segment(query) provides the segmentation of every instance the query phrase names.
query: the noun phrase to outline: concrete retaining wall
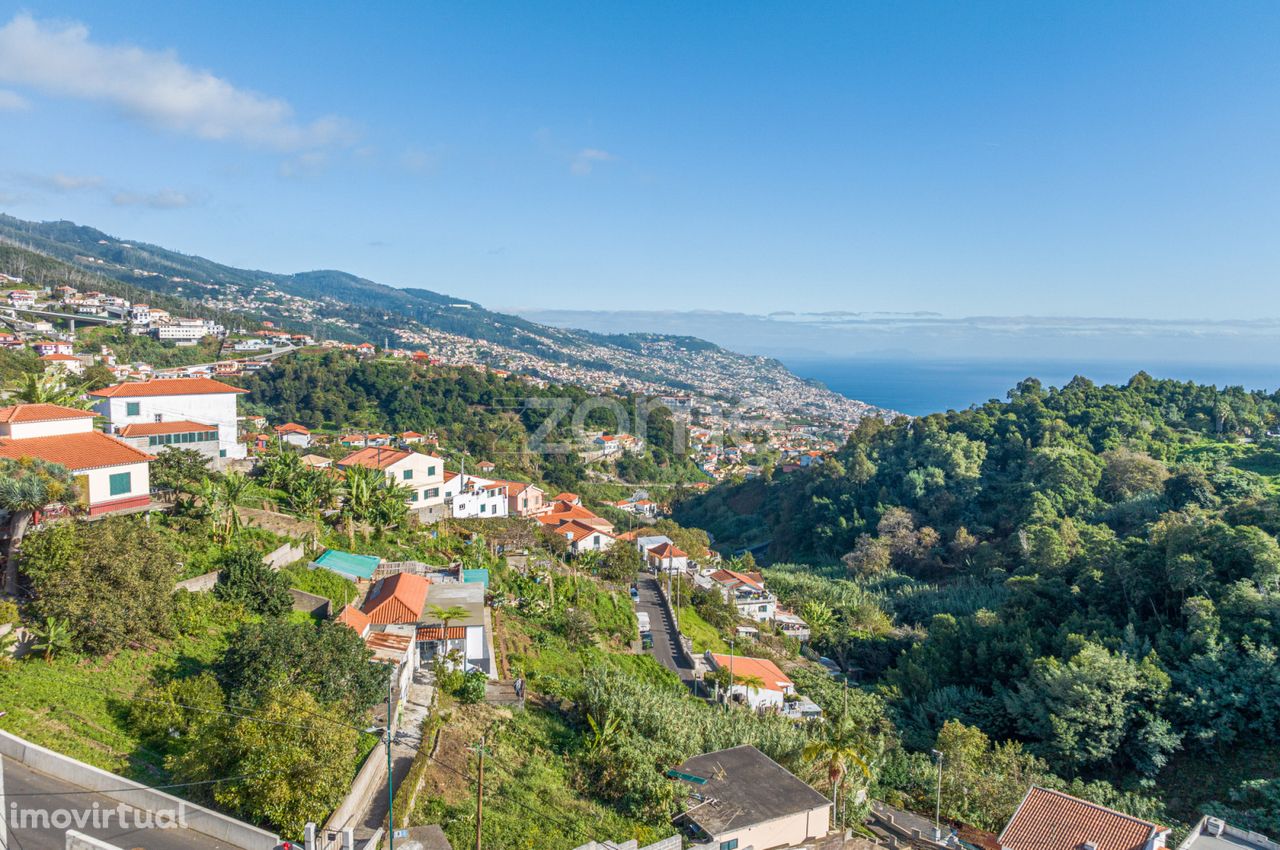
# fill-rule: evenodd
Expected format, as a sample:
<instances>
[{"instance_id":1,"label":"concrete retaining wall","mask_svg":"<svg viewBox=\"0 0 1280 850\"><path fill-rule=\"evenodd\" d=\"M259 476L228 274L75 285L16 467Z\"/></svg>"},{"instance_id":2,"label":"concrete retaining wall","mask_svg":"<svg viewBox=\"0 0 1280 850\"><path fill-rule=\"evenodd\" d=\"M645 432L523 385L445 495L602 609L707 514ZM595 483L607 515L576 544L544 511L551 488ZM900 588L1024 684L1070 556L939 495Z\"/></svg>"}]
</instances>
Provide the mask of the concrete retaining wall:
<instances>
[{"instance_id":1,"label":"concrete retaining wall","mask_svg":"<svg viewBox=\"0 0 1280 850\"><path fill-rule=\"evenodd\" d=\"M292 610L305 612L321 619L329 619L331 612L331 601L326 597L320 596L302 591L291 587L289 591L293 600Z\"/></svg>"},{"instance_id":2,"label":"concrete retaining wall","mask_svg":"<svg viewBox=\"0 0 1280 850\"><path fill-rule=\"evenodd\" d=\"M266 555L265 560L268 566L277 571L305 557L305 548L299 544L284 544Z\"/></svg>"},{"instance_id":3,"label":"concrete retaining wall","mask_svg":"<svg viewBox=\"0 0 1280 850\"><path fill-rule=\"evenodd\" d=\"M94 791L117 802L145 811L161 810L184 813L187 828L244 850L273 850L280 842L279 837L259 828L81 762L30 742L4 731L0 731L0 754L37 771L87 790Z\"/></svg>"},{"instance_id":4,"label":"concrete retaining wall","mask_svg":"<svg viewBox=\"0 0 1280 850\"><path fill-rule=\"evenodd\" d=\"M264 556L264 560L271 569L276 571L303 558L305 554L304 546L292 544L284 544ZM175 590L185 590L195 593L211 591L217 583L220 575L220 571L215 571L178 582L175 586Z\"/></svg>"},{"instance_id":5,"label":"concrete retaining wall","mask_svg":"<svg viewBox=\"0 0 1280 850\"><path fill-rule=\"evenodd\" d=\"M124 850L118 846L82 833L69 829L66 833L65 850Z\"/></svg>"},{"instance_id":6,"label":"concrete retaining wall","mask_svg":"<svg viewBox=\"0 0 1280 850\"><path fill-rule=\"evenodd\" d=\"M199 576L178 582L175 586L175 590L186 590L193 593L208 592L217 584L220 573L219 571L213 571Z\"/></svg>"}]
</instances>

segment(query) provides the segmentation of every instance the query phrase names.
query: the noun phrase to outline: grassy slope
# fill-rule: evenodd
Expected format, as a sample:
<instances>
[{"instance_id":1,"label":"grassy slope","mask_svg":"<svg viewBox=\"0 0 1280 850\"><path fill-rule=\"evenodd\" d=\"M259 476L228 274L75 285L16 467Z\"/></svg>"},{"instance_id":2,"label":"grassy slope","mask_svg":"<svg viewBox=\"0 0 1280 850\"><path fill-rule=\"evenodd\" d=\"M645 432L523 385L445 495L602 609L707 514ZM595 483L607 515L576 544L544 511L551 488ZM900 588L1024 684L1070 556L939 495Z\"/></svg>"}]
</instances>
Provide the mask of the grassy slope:
<instances>
[{"instance_id":1,"label":"grassy slope","mask_svg":"<svg viewBox=\"0 0 1280 850\"><path fill-rule=\"evenodd\" d=\"M7 712L0 720L0 728L104 769L150 783L165 777L158 754L147 752L125 726L130 697L152 681L159 671L176 666L192 672L220 658L234 623L211 624L195 636L175 638L152 649L125 649L109 657L90 659L68 656L50 661L30 657L0 670L0 710Z\"/></svg>"},{"instance_id":2,"label":"grassy slope","mask_svg":"<svg viewBox=\"0 0 1280 850\"><path fill-rule=\"evenodd\" d=\"M701 653L710 650L719 653L728 653L728 647L718 630L704 620L692 606L685 605L679 608L679 621L681 633L692 640L696 652Z\"/></svg>"}]
</instances>

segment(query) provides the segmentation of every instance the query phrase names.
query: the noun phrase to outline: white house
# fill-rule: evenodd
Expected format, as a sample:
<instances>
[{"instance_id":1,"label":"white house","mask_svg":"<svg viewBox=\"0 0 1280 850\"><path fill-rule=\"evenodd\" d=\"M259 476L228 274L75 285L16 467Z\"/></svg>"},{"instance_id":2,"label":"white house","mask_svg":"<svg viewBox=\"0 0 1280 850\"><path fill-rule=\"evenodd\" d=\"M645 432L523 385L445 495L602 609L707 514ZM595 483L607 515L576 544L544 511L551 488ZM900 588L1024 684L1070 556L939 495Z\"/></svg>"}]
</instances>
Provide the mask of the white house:
<instances>
[{"instance_id":1,"label":"white house","mask_svg":"<svg viewBox=\"0 0 1280 850\"><path fill-rule=\"evenodd\" d=\"M210 459L218 459L220 455L218 430L213 425L181 420L163 422L130 424L124 426L115 433L121 440L141 450L156 453L168 447L196 450Z\"/></svg>"},{"instance_id":2,"label":"white house","mask_svg":"<svg viewBox=\"0 0 1280 850\"><path fill-rule=\"evenodd\" d=\"M248 391L208 378L167 378L121 383L90 392L90 396L99 399L94 409L106 418L117 432L126 425L175 421L198 423L214 426L218 432L218 458L244 458L247 454L246 446L238 440L237 400L239 395Z\"/></svg>"},{"instance_id":3,"label":"white house","mask_svg":"<svg viewBox=\"0 0 1280 850\"><path fill-rule=\"evenodd\" d=\"M647 566L656 571L671 574L678 574L687 570L689 563L689 556L672 542L664 542L642 552Z\"/></svg>"},{"instance_id":4,"label":"white house","mask_svg":"<svg viewBox=\"0 0 1280 850\"><path fill-rule=\"evenodd\" d=\"M338 461L338 468L343 469L354 466L362 466L383 471L389 482L407 488L409 492L406 501L411 511L421 512L444 503L444 463L441 458L408 450L377 446L371 446L355 451Z\"/></svg>"},{"instance_id":5,"label":"white house","mask_svg":"<svg viewBox=\"0 0 1280 850\"><path fill-rule=\"evenodd\" d=\"M607 550L618 540L615 536L591 525L575 519L564 522L555 529L555 533L562 535L568 541L570 553L576 555L589 551L603 552Z\"/></svg>"},{"instance_id":6,"label":"white house","mask_svg":"<svg viewBox=\"0 0 1280 850\"><path fill-rule=\"evenodd\" d=\"M705 656L712 671L723 669L730 670L735 681L728 690L734 699L741 698L753 709L770 708L782 709L787 696L795 695L795 685L771 660L749 657L717 654L708 651Z\"/></svg>"},{"instance_id":7,"label":"white house","mask_svg":"<svg viewBox=\"0 0 1280 850\"><path fill-rule=\"evenodd\" d=\"M82 376L85 370L85 362L79 357L68 354L47 354L40 358L46 372L59 371L69 375Z\"/></svg>"},{"instance_id":8,"label":"white house","mask_svg":"<svg viewBox=\"0 0 1280 850\"><path fill-rule=\"evenodd\" d=\"M507 483L460 474L445 473L445 502L450 505L451 515L455 518L496 518L508 516L509 503L507 492Z\"/></svg>"},{"instance_id":9,"label":"white house","mask_svg":"<svg viewBox=\"0 0 1280 850\"><path fill-rule=\"evenodd\" d=\"M763 581L758 575L748 574L726 569L718 569L710 574L709 579L713 586L718 587L726 600L735 605L741 615L760 622L764 622L774 619L777 607L777 598L765 588Z\"/></svg>"},{"instance_id":10,"label":"white house","mask_svg":"<svg viewBox=\"0 0 1280 850\"><path fill-rule=\"evenodd\" d=\"M311 431L298 423L289 422L281 425L275 426L273 430L277 438L283 443L299 448L309 448L311 444Z\"/></svg>"},{"instance_id":11,"label":"white house","mask_svg":"<svg viewBox=\"0 0 1280 850\"><path fill-rule=\"evenodd\" d=\"M0 456L13 459L34 458L65 466L75 477L80 495L91 516L133 508L143 508L150 504L149 464L154 456L92 428L94 413L50 404L22 404L0 409Z\"/></svg>"},{"instance_id":12,"label":"white house","mask_svg":"<svg viewBox=\"0 0 1280 850\"><path fill-rule=\"evenodd\" d=\"M752 848L777 848L812 845L813 840L825 837L831 828L832 802L751 745L742 745L734 748L698 755L679 765L673 772L680 782L687 783L688 797L684 811L673 820L693 839L683 845L693 850L748 850Z\"/></svg>"}]
</instances>

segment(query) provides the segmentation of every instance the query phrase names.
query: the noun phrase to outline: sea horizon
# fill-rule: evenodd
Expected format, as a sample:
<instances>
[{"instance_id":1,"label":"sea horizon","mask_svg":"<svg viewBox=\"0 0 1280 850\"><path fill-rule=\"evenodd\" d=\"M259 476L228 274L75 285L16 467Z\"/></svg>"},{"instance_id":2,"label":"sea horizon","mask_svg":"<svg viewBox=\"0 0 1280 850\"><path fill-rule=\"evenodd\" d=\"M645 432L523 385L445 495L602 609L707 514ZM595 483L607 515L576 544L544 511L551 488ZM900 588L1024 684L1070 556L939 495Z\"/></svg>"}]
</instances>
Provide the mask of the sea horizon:
<instances>
[{"instance_id":1,"label":"sea horizon","mask_svg":"<svg viewBox=\"0 0 1280 850\"><path fill-rule=\"evenodd\" d=\"M1157 378L1273 392L1280 386L1280 364L1225 362L1145 362L1132 358L1117 359L979 358L946 359L878 356L858 357L785 357L779 358L795 375L824 384L827 388L847 397L914 416L967 408L994 399L1003 400L1018 381L1034 376L1046 386L1062 386L1079 374L1099 384L1123 384L1141 370Z\"/></svg>"}]
</instances>

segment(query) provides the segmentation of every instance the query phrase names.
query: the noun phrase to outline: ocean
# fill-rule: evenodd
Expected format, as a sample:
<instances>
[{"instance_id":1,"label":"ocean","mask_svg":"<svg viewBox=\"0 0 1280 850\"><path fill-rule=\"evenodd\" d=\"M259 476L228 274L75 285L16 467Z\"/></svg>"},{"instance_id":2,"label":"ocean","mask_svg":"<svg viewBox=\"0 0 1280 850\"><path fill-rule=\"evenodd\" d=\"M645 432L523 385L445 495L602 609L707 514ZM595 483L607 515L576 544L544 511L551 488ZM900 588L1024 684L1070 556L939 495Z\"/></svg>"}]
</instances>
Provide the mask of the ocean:
<instances>
[{"instance_id":1,"label":"ocean","mask_svg":"<svg viewBox=\"0 0 1280 850\"><path fill-rule=\"evenodd\" d=\"M1008 391L1026 377L1036 377L1046 386L1062 386L1079 373L1099 384L1123 383L1141 369L1156 377L1224 386L1241 385L1248 389L1276 390L1280 385L1280 363L1143 363L1134 361L994 360L841 359L783 358L784 364L800 377L819 381L832 390L850 398L913 415L961 409L993 399L1004 399Z\"/></svg>"}]
</instances>

